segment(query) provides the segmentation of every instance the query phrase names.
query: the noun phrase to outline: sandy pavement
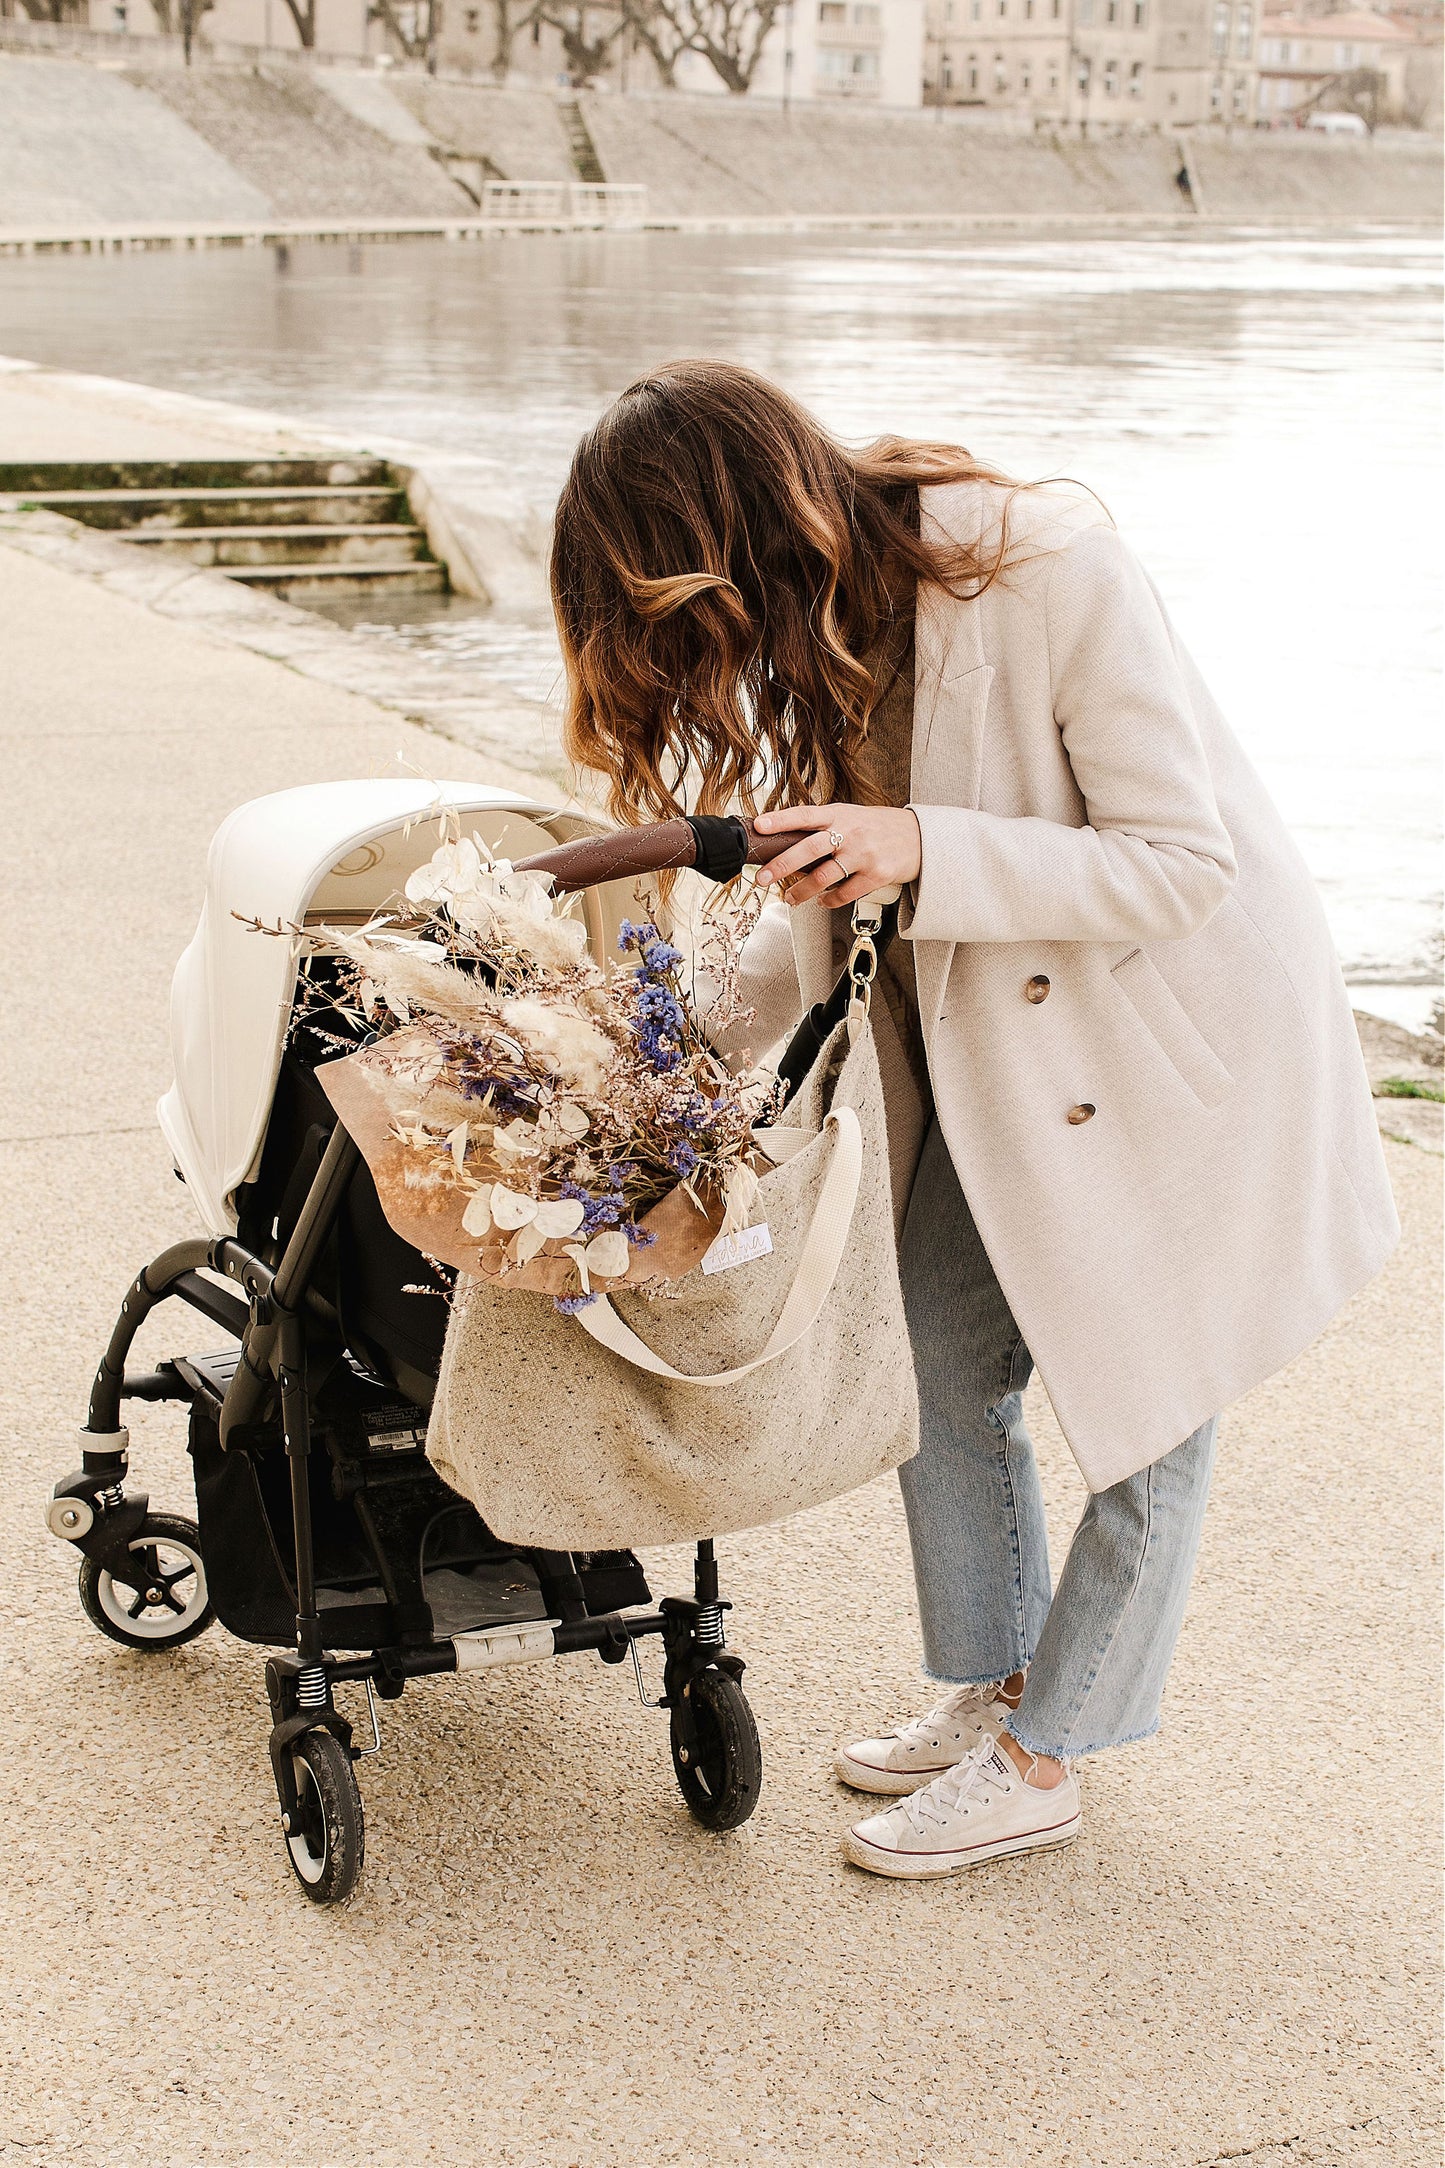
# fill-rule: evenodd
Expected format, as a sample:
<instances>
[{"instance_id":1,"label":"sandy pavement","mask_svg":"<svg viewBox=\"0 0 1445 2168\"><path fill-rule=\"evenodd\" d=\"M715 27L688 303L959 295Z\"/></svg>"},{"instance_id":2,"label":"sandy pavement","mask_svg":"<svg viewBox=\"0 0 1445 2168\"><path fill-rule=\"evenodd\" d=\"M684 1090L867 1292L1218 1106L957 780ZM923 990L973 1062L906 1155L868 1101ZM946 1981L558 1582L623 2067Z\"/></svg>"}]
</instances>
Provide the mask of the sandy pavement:
<instances>
[{"instance_id":1,"label":"sandy pavement","mask_svg":"<svg viewBox=\"0 0 1445 2168\"><path fill-rule=\"evenodd\" d=\"M743 1832L714 1840L690 1823L671 1780L663 1719L637 1706L629 1677L586 1659L418 1686L384 1714L385 1752L363 1766L369 1861L357 1898L339 1913L309 1908L284 1862L268 1765L260 1654L216 1630L172 1656L130 1656L93 1633L77 1608L73 1559L40 1528L48 1485L73 1464L88 1377L130 1273L193 1224L151 1113L167 1075L167 981L196 916L206 840L234 802L300 780L384 771L397 751L432 774L482 774L481 763L367 704L31 558L0 547L0 719L5 755L3 1212L7 1745L0 1769L0 2162L174 2168L643 2168L729 2162L967 2168L1008 2159L1179 2168L1247 2159L1251 2168L1436 2168L1435 1987L1439 1160L1388 1144L1407 1234L1396 1261L1307 1355L1230 1415L1200 1572L1157 1742L1087 1765L1084 1836L1067 1852L924 1888L875 1881L843 1866L836 1837L855 1809L828 1773L835 1741L921 1705L901 1508L892 1481L721 1550L767 1759L762 1807ZM162 1506L190 1509L180 1424L172 1410L133 1412L134 1479ZM1038 1426L1060 1547L1081 1492L1042 1403ZM211 1345L204 1322L161 1313L141 1357Z\"/></svg>"}]
</instances>

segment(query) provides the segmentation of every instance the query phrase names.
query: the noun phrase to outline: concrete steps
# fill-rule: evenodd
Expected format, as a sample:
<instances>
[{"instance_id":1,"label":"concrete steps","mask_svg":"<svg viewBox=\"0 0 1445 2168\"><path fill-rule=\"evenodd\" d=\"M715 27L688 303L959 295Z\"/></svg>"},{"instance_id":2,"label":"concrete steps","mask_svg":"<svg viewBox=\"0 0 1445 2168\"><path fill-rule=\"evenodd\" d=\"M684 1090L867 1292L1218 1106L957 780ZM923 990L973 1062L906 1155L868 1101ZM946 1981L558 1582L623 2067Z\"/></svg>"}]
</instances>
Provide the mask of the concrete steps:
<instances>
[{"instance_id":1,"label":"concrete steps","mask_svg":"<svg viewBox=\"0 0 1445 2168\"><path fill-rule=\"evenodd\" d=\"M383 460L351 459L101 463L28 467L0 465L0 497L61 514L138 546L178 556L293 601L368 594L435 594L448 588L446 568L431 556L423 529L412 521L405 488Z\"/></svg>"},{"instance_id":2,"label":"concrete steps","mask_svg":"<svg viewBox=\"0 0 1445 2168\"><path fill-rule=\"evenodd\" d=\"M124 539L200 564L238 573L258 566L280 569L317 562L354 568L410 566L427 559L425 532L415 525L398 522L344 524L333 522L318 527L305 525L168 526L148 525L127 530ZM443 568L428 561L428 570L439 573Z\"/></svg>"}]
</instances>

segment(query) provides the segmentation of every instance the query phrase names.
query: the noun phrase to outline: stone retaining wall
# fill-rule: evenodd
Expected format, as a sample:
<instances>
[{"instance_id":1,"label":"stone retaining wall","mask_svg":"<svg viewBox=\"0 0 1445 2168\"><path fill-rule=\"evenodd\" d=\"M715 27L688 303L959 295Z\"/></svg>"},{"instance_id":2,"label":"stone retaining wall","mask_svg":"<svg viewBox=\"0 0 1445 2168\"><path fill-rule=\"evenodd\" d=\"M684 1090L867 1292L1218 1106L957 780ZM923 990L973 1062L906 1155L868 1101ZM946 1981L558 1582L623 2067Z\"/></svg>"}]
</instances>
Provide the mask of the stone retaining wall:
<instances>
[{"instance_id":1,"label":"stone retaining wall","mask_svg":"<svg viewBox=\"0 0 1445 2168\"><path fill-rule=\"evenodd\" d=\"M425 148L395 143L343 106L309 70L279 64L265 69L128 70L128 80L164 103L267 200L272 214L280 218L414 217L459 216L468 208L467 200Z\"/></svg>"},{"instance_id":2,"label":"stone retaining wall","mask_svg":"<svg viewBox=\"0 0 1445 2168\"><path fill-rule=\"evenodd\" d=\"M404 72L367 85L401 126L373 126L359 97L343 102L321 70L289 67L98 70L84 62L0 57L0 228L85 226L131 219L185 222L465 218L473 204L427 148L484 164L501 179L553 182L577 178L559 107L548 92L442 82ZM909 114L756 106L726 98L590 96L580 106L608 182L645 185L652 218L898 217L1173 217L1191 208L1177 185L1180 141L1161 134L1061 141L1019 128ZM1365 142L1251 133L1187 138L1200 211L1213 221L1437 219L1441 147L1433 138L1387 134Z\"/></svg>"}]
</instances>

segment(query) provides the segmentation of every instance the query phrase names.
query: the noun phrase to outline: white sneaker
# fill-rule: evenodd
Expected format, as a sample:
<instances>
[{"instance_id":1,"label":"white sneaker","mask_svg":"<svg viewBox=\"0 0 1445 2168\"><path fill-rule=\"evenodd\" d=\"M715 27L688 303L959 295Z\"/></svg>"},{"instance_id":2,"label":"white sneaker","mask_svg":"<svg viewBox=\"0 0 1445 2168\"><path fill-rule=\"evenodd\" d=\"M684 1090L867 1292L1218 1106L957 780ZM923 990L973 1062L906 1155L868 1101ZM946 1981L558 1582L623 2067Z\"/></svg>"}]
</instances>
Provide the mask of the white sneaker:
<instances>
[{"instance_id":1,"label":"white sneaker","mask_svg":"<svg viewBox=\"0 0 1445 2168\"><path fill-rule=\"evenodd\" d=\"M894 1796L913 1792L937 1775L955 1766L985 1735L994 1736L1008 1713L1007 1705L993 1698L996 1689L969 1685L953 1689L930 1712L886 1736L859 1741L839 1750L835 1757L835 1772L849 1787L869 1793Z\"/></svg>"},{"instance_id":2,"label":"white sneaker","mask_svg":"<svg viewBox=\"0 0 1445 2168\"><path fill-rule=\"evenodd\" d=\"M916 1878L945 1875L1001 1855L1066 1844L1077 1834L1081 1821L1079 1788L1072 1769L1052 1790L1028 1785L991 1733L981 1738L959 1765L889 1809L855 1825L842 1841L845 1854L855 1865L889 1877Z\"/></svg>"}]
</instances>

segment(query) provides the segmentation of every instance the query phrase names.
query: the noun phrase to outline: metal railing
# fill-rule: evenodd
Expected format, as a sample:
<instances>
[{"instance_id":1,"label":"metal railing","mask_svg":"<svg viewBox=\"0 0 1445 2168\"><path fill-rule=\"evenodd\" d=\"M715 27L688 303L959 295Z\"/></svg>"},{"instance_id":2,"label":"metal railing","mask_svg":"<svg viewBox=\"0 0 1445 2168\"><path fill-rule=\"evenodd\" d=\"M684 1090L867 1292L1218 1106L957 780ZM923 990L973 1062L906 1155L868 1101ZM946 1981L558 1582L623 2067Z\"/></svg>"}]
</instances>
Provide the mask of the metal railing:
<instances>
[{"instance_id":1,"label":"metal railing","mask_svg":"<svg viewBox=\"0 0 1445 2168\"><path fill-rule=\"evenodd\" d=\"M647 188L641 185L487 180L481 185L480 208L484 218L504 222L556 222L615 230L642 227L647 215Z\"/></svg>"}]
</instances>

